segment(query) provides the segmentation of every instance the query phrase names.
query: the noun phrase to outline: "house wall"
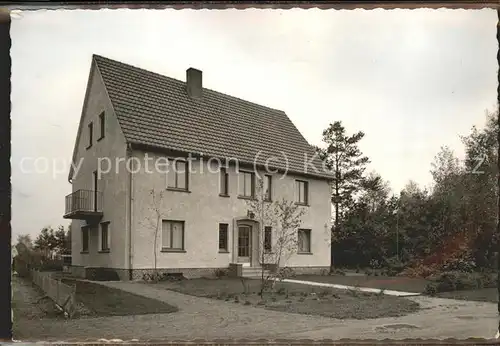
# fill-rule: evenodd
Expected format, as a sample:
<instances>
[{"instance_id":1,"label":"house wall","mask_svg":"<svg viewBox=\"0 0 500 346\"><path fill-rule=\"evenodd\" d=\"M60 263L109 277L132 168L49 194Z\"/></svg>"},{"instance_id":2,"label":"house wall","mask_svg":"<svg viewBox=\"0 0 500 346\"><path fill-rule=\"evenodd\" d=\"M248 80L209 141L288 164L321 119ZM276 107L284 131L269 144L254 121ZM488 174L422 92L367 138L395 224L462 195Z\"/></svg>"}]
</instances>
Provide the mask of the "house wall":
<instances>
[{"instance_id":1,"label":"house wall","mask_svg":"<svg viewBox=\"0 0 500 346\"><path fill-rule=\"evenodd\" d=\"M134 270L151 269L154 265L154 227L146 226L152 222L154 226L156 217L154 211L150 209L152 198L150 190L155 189L156 193L163 192L164 196L160 207L165 219L185 221L185 252L181 253L161 252L161 226L158 234L157 247L157 268L227 268L233 261L232 253L234 218L246 216L248 208L246 202L238 197L238 182L235 166L229 168L229 197L219 197L219 188L220 180L219 173L211 173L206 161L202 166L194 165L196 172L189 173L189 192L170 191L166 189L167 178L165 173L155 171L154 163L161 155L148 153L150 173L145 172L145 164L133 177L132 246L132 266ZM285 265L294 267L327 268L330 264L329 226L331 217L330 186L326 180L299 178L309 181L309 205L303 218L303 227L312 229L311 244L311 255L293 254ZM273 177L272 187L273 191L273 200L284 198L288 200L295 200L295 176L288 175L281 179L279 175ZM229 223L229 253L218 253L218 223ZM133 156L141 163L146 162L144 152L134 151Z\"/></svg>"},{"instance_id":2,"label":"house wall","mask_svg":"<svg viewBox=\"0 0 500 346\"><path fill-rule=\"evenodd\" d=\"M125 140L104 87L102 80L97 68L92 66L88 88L88 93L81 123L80 136L76 145L76 156L75 165L81 162L80 168L73 177L72 192L82 189L92 190L93 171L99 169L99 158L110 158L112 167L109 173L105 173L109 166L107 159L101 159L102 174L98 183L98 190L103 192L103 215L102 222L110 221L109 229L110 253L99 253L99 233L97 229L91 230L89 249L89 253L81 253L82 245L81 227L87 223L82 220L73 220L71 225L72 229L72 264L78 272L79 266L126 268L128 257L126 250L126 200L128 178L123 160L116 169L116 158L125 158L126 152ZM99 114L103 111L105 112L105 137L98 141L100 134ZM92 145L88 150L88 123L94 122L93 139ZM79 272L83 272L81 267Z\"/></svg>"}]
</instances>

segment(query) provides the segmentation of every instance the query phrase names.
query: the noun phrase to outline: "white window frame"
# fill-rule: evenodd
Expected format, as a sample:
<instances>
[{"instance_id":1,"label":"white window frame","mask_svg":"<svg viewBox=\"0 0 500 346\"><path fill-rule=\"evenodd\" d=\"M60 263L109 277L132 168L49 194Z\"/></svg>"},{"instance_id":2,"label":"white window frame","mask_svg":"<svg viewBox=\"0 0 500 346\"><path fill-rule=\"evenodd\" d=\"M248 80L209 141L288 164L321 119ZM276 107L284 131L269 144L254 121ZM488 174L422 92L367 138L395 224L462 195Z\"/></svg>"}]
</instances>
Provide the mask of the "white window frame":
<instances>
[{"instance_id":1,"label":"white window frame","mask_svg":"<svg viewBox=\"0 0 500 346\"><path fill-rule=\"evenodd\" d=\"M164 219L163 221L162 219L161 240L161 250L167 252L171 251L174 252L184 252L186 247L185 242L185 225L186 225L185 221L181 220ZM173 239L172 224L174 223L178 223L182 225L182 247L180 248L174 248L173 245ZM164 238L163 240L164 231L163 227L164 223L170 223L170 247L168 247L164 246Z\"/></svg>"},{"instance_id":2,"label":"white window frame","mask_svg":"<svg viewBox=\"0 0 500 346\"><path fill-rule=\"evenodd\" d=\"M227 223L219 223L218 236L218 251L222 253L225 253L229 252L229 224ZM221 229L221 225L225 225L225 230L226 234L225 241L226 239L225 248L220 248Z\"/></svg>"},{"instance_id":3,"label":"white window frame","mask_svg":"<svg viewBox=\"0 0 500 346\"><path fill-rule=\"evenodd\" d=\"M238 173L238 196L242 198L254 198L255 196L255 173L251 171L241 170L239 170ZM246 195L245 192L245 183L246 179L244 178L246 174L249 174L251 178L250 189L250 195ZM243 180L243 187L241 186L242 182Z\"/></svg>"},{"instance_id":4,"label":"white window frame","mask_svg":"<svg viewBox=\"0 0 500 346\"><path fill-rule=\"evenodd\" d=\"M189 172L190 170L188 161L179 159L168 159L170 167L167 173L167 182L166 180L167 189L173 190L184 191L189 191L189 185L190 181ZM185 171L184 173L180 173L176 171L177 163L181 162L185 164ZM181 174L185 179L185 187L179 187L178 180ZM172 176L175 182L174 186L170 185L170 180Z\"/></svg>"},{"instance_id":5,"label":"white window frame","mask_svg":"<svg viewBox=\"0 0 500 346\"><path fill-rule=\"evenodd\" d=\"M299 228L297 232L297 253L302 254L308 254L312 253L312 230L307 228ZM300 237L299 235L301 231L305 231L308 236L309 243L309 247L308 251L303 251L300 246Z\"/></svg>"},{"instance_id":6,"label":"white window frame","mask_svg":"<svg viewBox=\"0 0 500 346\"><path fill-rule=\"evenodd\" d=\"M294 186L295 192L295 200L297 204L306 206L310 204L309 195L309 182L305 180L297 179L295 181L295 188ZM304 184L304 201L300 201L300 187L299 189L300 184Z\"/></svg>"}]
</instances>

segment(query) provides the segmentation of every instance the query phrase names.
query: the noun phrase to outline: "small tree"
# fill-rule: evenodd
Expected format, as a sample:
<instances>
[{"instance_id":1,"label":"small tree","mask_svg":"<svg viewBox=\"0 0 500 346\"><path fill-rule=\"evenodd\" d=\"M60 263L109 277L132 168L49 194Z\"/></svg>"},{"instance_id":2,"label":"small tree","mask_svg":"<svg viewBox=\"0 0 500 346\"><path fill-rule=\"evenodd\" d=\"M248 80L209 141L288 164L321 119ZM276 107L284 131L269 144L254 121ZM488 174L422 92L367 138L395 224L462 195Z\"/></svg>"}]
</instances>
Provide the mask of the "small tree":
<instances>
[{"instance_id":1,"label":"small tree","mask_svg":"<svg viewBox=\"0 0 500 346\"><path fill-rule=\"evenodd\" d=\"M262 295L268 283L270 275L266 275L265 266L267 262L266 256L265 231L265 226L273 226L275 223L275 219L273 213L273 203L265 198L267 197L263 179L259 178L256 185L255 198L246 201L250 212L259 226L259 233L258 237L259 241L259 253L261 268L261 286L260 295Z\"/></svg>"},{"instance_id":2,"label":"small tree","mask_svg":"<svg viewBox=\"0 0 500 346\"><path fill-rule=\"evenodd\" d=\"M276 240L273 249L273 264L277 267L279 278L281 279L285 278L280 273L280 269L281 265L286 263L292 254L296 252L298 247L298 236L297 231L301 224L305 209L292 201L282 199L274 203L274 213L277 223L276 234Z\"/></svg>"},{"instance_id":3,"label":"small tree","mask_svg":"<svg viewBox=\"0 0 500 346\"><path fill-rule=\"evenodd\" d=\"M67 232L64 228L64 226L60 225L54 234L55 245L54 250L55 250L57 254L62 255L60 254L65 254L70 252L70 247L68 250L67 245Z\"/></svg>"},{"instance_id":4,"label":"small tree","mask_svg":"<svg viewBox=\"0 0 500 346\"><path fill-rule=\"evenodd\" d=\"M145 222L140 222L145 226L153 231L154 241L154 267L153 280L158 280L157 263L157 243L158 235L161 225L162 220L167 213L162 210L163 200L164 196L163 191L158 192L153 189L151 189L149 193L151 197L151 203L149 207L154 216L146 218Z\"/></svg>"},{"instance_id":5,"label":"small tree","mask_svg":"<svg viewBox=\"0 0 500 346\"><path fill-rule=\"evenodd\" d=\"M25 235L20 234L17 238L17 243L20 244L24 244L28 249L32 249L33 247L33 243L30 235L29 234L25 234Z\"/></svg>"},{"instance_id":6,"label":"small tree","mask_svg":"<svg viewBox=\"0 0 500 346\"><path fill-rule=\"evenodd\" d=\"M71 225L69 225L65 236L64 245L64 254L71 254L72 241L71 234Z\"/></svg>"},{"instance_id":7,"label":"small tree","mask_svg":"<svg viewBox=\"0 0 500 346\"><path fill-rule=\"evenodd\" d=\"M57 249L57 240L54 231L51 227L44 227L40 233L37 237L34 242L34 249L39 251L43 253L47 257L53 258L52 257L54 253Z\"/></svg>"},{"instance_id":8,"label":"small tree","mask_svg":"<svg viewBox=\"0 0 500 346\"><path fill-rule=\"evenodd\" d=\"M259 225L259 254L261 266L261 284L260 293L261 298L266 288L270 287L270 282L274 283L281 273L280 268L283 263L285 263L297 248L297 229L301 223L301 218L304 213L304 209L293 202L283 199L279 201L272 202L267 199L267 191L265 191L263 179L258 179L256 186L256 191L255 198L246 202L250 211ZM271 238L275 241L268 242L265 237L265 226L271 226L274 231ZM271 265L276 269L266 273L266 269L265 265Z\"/></svg>"}]
</instances>

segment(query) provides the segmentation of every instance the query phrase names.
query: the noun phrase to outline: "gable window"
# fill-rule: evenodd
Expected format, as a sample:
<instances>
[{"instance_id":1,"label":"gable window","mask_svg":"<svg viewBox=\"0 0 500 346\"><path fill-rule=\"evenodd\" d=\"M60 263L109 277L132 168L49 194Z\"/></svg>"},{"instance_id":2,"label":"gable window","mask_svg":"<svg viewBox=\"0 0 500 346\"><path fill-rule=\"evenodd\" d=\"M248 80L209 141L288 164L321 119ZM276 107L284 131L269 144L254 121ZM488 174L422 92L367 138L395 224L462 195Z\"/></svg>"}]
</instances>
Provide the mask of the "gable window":
<instances>
[{"instance_id":1,"label":"gable window","mask_svg":"<svg viewBox=\"0 0 500 346\"><path fill-rule=\"evenodd\" d=\"M273 251L272 250L272 229L270 226L266 226L264 230L264 251L269 252Z\"/></svg>"},{"instance_id":2,"label":"gable window","mask_svg":"<svg viewBox=\"0 0 500 346\"><path fill-rule=\"evenodd\" d=\"M311 253L311 230L309 229L299 229L298 232L298 253Z\"/></svg>"},{"instance_id":3,"label":"gable window","mask_svg":"<svg viewBox=\"0 0 500 346\"><path fill-rule=\"evenodd\" d=\"M184 221L163 220L162 225L162 251L180 251L184 250Z\"/></svg>"},{"instance_id":4,"label":"gable window","mask_svg":"<svg viewBox=\"0 0 500 346\"><path fill-rule=\"evenodd\" d=\"M88 142L87 149L91 147L93 143L93 124L91 121L88 125Z\"/></svg>"},{"instance_id":5,"label":"gable window","mask_svg":"<svg viewBox=\"0 0 500 346\"><path fill-rule=\"evenodd\" d=\"M224 196L228 196L228 175L227 168L223 167L220 170L220 195Z\"/></svg>"},{"instance_id":6,"label":"gable window","mask_svg":"<svg viewBox=\"0 0 500 346\"><path fill-rule=\"evenodd\" d=\"M223 223L219 223L219 237L218 241L219 245L219 252L228 252L228 224Z\"/></svg>"},{"instance_id":7,"label":"gable window","mask_svg":"<svg viewBox=\"0 0 500 346\"><path fill-rule=\"evenodd\" d=\"M168 173L168 188L171 189L188 191L188 164L184 161L179 160L175 159L177 160L172 160L172 166Z\"/></svg>"},{"instance_id":8,"label":"gable window","mask_svg":"<svg viewBox=\"0 0 500 346\"><path fill-rule=\"evenodd\" d=\"M254 182L254 173L252 172L239 171L239 196L242 197L249 198L253 198L254 196L255 183Z\"/></svg>"},{"instance_id":9,"label":"gable window","mask_svg":"<svg viewBox=\"0 0 500 346\"><path fill-rule=\"evenodd\" d=\"M105 112L103 112L99 115L100 131L100 136L98 140L104 138L105 134Z\"/></svg>"},{"instance_id":10,"label":"gable window","mask_svg":"<svg viewBox=\"0 0 500 346\"><path fill-rule=\"evenodd\" d=\"M264 199L267 201L271 201L272 199L272 176L270 175L265 175L264 178Z\"/></svg>"},{"instance_id":11,"label":"gable window","mask_svg":"<svg viewBox=\"0 0 500 346\"><path fill-rule=\"evenodd\" d=\"M300 180L296 180L296 202L299 204L304 205L308 205L308 182Z\"/></svg>"},{"instance_id":12,"label":"gable window","mask_svg":"<svg viewBox=\"0 0 500 346\"><path fill-rule=\"evenodd\" d=\"M109 222L104 222L100 224L101 228L100 229L100 251L105 252L109 251L110 247L109 246Z\"/></svg>"},{"instance_id":13,"label":"gable window","mask_svg":"<svg viewBox=\"0 0 500 346\"><path fill-rule=\"evenodd\" d=\"M83 227L81 228L82 234L82 247L81 252L88 252L89 250L89 227Z\"/></svg>"}]
</instances>

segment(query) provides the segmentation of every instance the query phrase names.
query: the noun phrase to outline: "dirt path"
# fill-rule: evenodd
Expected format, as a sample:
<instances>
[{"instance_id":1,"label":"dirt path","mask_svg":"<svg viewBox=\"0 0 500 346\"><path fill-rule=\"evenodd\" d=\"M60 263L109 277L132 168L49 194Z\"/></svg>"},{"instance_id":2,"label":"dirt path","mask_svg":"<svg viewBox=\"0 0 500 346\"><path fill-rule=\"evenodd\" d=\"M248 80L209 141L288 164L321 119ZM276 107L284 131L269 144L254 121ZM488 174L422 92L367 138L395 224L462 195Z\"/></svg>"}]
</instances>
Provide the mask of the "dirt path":
<instances>
[{"instance_id":1,"label":"dirt path","mask_svg":"<svg viewBox=\"0 0 500 346\"><path fill-rule=\"evenodd\" d=\"M44 297L43 292L34 286L32 284L29 280L13 276L11 281L12 285L12 307L15 321L16 319L36 320L50 317L54 318L58 315L57 311L50 299Z\"/></svg>"},{"instance_id":2,"label":"dirt path","mask_svg":"<svg viewBox=\"0 0 500 346\"><path fill-rule=\"evenodd\" d=\"M402 339L407 338L461 338L474 337L489 338L495 336L497 325L496 305L491 303L458 301L449 299L418 297L407 298L419 302L423 308L419 312L402 317L367 320L341 320L271 311L255 307L244 306L233 303L190 296L149 285L131 282L107 282L102 284L176 305L181 309L177 313L96 318L62 321L44 319L37 321L28 328L19 330L16 339L25 340L38 340L95 341L101 338L110 339L137 340L180 339L191 340L196 338L217 339L231 338L270 339L277 338L312 339L369 338L381 339L390 338Z\"/></svg>"}]
</instances>

